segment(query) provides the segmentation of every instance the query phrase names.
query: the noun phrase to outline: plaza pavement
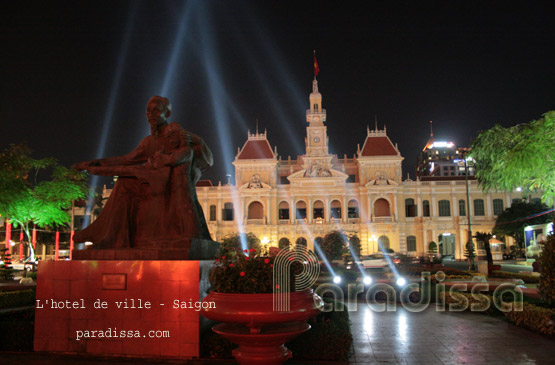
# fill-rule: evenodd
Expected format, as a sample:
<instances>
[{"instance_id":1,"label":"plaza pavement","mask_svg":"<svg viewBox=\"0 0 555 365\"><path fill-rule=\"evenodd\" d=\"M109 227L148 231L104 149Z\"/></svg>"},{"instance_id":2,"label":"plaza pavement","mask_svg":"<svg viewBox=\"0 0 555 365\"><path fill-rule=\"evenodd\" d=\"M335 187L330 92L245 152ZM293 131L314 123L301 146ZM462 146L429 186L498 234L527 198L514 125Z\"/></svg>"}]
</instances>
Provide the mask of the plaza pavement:
<instances>
[{"instance_id":1,"label":"plaza pavement","mask_svg":"<svg viewBox=\"0 0 555 365\"><path fill-rule=\"evenodd\" d=\"M438 312L433 304L421 313L410 313L399 305L395 312L373 312L366 304L358 303L358 311L350 311L351 327L353 338L353 349L348 364L455 364L555 364L555 340L534 333L506 322L502 317L493 317L478 313L462 312ZM35 364L42 365L77 364L233 364L233 361L200 359L188 361L149 359L89 357L38 353L5 353L0 353L0 364ZM288 362L292 364L318 364L326 362Z\"/></svg>"}]
</instances>

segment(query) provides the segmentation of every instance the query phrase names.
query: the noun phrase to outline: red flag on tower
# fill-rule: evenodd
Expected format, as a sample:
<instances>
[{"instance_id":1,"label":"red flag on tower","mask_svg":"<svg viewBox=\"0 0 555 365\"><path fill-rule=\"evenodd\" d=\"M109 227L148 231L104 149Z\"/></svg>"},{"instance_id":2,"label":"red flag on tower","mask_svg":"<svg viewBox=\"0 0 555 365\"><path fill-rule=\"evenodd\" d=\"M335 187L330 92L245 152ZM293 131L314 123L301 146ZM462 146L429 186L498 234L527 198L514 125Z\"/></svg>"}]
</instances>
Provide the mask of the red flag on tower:
<instances>
[{"instance_id":1,"label":"red flag on tower","mask_svg":"<svg viewBox=\"0 0 555 365\"><path fill-rule=\"evenodd\" d=\"M319 69L318 63L316 58L315 51L314 49L314 76L316 77L318 74L320 70Z\"/></svg>"}]
</instances>

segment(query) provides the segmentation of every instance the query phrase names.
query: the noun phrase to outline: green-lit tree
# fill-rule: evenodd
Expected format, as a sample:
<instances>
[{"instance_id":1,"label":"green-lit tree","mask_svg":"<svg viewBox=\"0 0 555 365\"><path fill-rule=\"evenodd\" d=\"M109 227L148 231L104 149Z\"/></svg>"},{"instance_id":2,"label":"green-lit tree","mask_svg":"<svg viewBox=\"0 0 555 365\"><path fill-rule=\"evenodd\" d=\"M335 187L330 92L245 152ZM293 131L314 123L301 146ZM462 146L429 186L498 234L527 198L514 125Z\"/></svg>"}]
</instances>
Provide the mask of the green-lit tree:
<instances>
[{"instance_id":1,"label":"green-lit tree","mask_svg":"<svg viewBox=\"0 0 555 365\"><path fill-rule=\"evenodd\" d=\"M525 192L537 190L543 192L542 199L546 204L551 205L555 196L555 111L548 111L541 119L507 128L497 125L486 131L482 131L472 143L470 156L475 160L477 172L476 177L485 191L494 190L511 191L518 187L524 188Z\"/></svg>"},{"instance_id":2,"label":"green-lit tree","mask_svg":"<svg viewBox=\"0 0 555 365\"><path fill-rule=\"evenodd\" d=\"M72 169L68 169L60 165L53 158L36 159L32 158L30 149L24 145L12 145L0 154L0 214L9 219L16 229L20 225L28 237L30 237L30 226L35 225L44 227L49 226L63 226L70 222L70 214L68 210L74 200L81 199L86 196L85 174ZM34 249L29 243L29 260L35 260Z\"/></svg>"},{"instance_id":3,"label":"green-lit tree","mask_svg":"<svg viewBox=\"0 0 555 365\"><path fill-rule=\"evenodd\" d=\"M497 217L495 225L493 229L493 234L501 237L508 236L512 237L520 248L524 248L524 228L529 225L547 223L553 220L555 216L553 213L545 214L535 217L527 219L523 219L548 210L549 208L544 204L521 202L516 202L507 208Z\"/></svg>"}]
</instances>

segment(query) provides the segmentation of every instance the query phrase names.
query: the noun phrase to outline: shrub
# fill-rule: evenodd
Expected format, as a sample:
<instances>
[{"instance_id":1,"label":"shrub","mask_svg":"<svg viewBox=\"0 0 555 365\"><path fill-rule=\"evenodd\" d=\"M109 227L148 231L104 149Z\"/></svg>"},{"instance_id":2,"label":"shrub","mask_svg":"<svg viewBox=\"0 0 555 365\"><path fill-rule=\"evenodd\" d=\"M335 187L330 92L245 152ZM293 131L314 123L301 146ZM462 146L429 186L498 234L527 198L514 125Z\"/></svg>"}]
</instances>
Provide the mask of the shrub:
<instances>
[{"instance_id":1,"label":"shrub","mask_svg":"<svg viewBox=\"0 0 555 365\"><path fill-rule=\"evenodd\" d=\"M555 305L555 235L549 235L545 243L538 261L541 268L538 289L539 294L545 301L551 305Z\"/></svg>"},{"instance_id":2,"label":"shrub","mask_svg":"<svg viewBox=\"0 0 555 365\"><path fill-rule=\"evenodd\" d=\"M333 311L329 312L322 312L315 317L308 321L312 328L308 332L304 333L294 340L286 345L293 353L293 360L312 360L343 361L347 359L352 342L352 335L350 331L350 322L348 316L348 311L344 310L340 312ZM231 358L233 349L238 347L229 341L217 335L211 331L207 331L201 335L200 345L201 356L213 358ZM329 298L324 301L330 302Z\"/></svg>"},{"instance_id":3,"label":"shrub","mask_svg":"<svg viewBox=\"0 0 555 365\"><path fill-rule=\"evenodd\" d=\"M28 310L6 313L0 316L0 351L33 351L34 327L34 317L35 309L32 308Z\"/></svg>"},{"instance_id":4,"label":"shrub","mask_svg":"<svg viewBox=\"0 0 555 365\"><path fill-rule=\"evenodd\" d=\"M521 279L524 283L538 283L539 281L539 277L531 274L519 273L515 273L499 271L493 271L491 278L517 279Z\"/></svg>"},{"instance_id":5,"label":"shrub","mask_svg":"<svg viewBox=\"0 0 555 365\"><path fill-rule=\"evenodd\" d=\"M344 311L339 311L321 312L318 316L311 318L308 322L313 328L286 345L293 353L293 360L343 361L347 360L352 341L352 335L350 331L350 324L348 312L344 307ZM329 298L324 300L330 302Z\"/></svg>"},{"instance_id":6,"label":"shrub","mask_svg":"<svg viewBox=\"0 0 555 365\"><path fill-rule=\"evenodd\" d=\"M4 292L0 292L0 308L14 308L26 306L31 306L35 304L36 293L34 289L29 289L27 290L14 291Z\"/></svg>"},{"instance_id":7,"label":"shrub","mask_svg":"<svg viewBox=\"0 0 555 365\"><path fill-rule=\"evenodd\" d=\"M555 334L555 328L554 324L555 318L555 309L536 306L528 303L524 303L523 311L513 311L505 313L506 318L511 322L515 324L529 329L540 334L552 336Z\"/></svg>"}]
</instances>

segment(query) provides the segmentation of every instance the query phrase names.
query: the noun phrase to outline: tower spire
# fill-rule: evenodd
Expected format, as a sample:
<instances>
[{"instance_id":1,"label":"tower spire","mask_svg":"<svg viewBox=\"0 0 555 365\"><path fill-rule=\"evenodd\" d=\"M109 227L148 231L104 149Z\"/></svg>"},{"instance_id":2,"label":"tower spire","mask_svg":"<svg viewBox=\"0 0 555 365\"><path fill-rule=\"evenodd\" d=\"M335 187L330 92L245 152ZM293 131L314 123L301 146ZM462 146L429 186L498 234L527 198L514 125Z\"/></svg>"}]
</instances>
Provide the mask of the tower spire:
<instances>
[{"instance_id":1,"label":"tower spire","mask_svg":"<svg viewBox=\"0 0 555 365\"><path fill-rule=\"evenodd\" d=\"M431 119L429 123L430 123L430 136L433 137L433 133L432 122Z\"/></svg>"}]
</instances>

